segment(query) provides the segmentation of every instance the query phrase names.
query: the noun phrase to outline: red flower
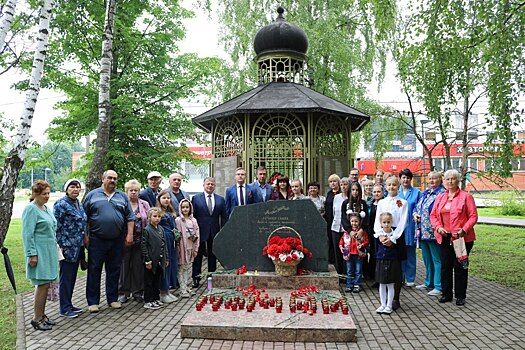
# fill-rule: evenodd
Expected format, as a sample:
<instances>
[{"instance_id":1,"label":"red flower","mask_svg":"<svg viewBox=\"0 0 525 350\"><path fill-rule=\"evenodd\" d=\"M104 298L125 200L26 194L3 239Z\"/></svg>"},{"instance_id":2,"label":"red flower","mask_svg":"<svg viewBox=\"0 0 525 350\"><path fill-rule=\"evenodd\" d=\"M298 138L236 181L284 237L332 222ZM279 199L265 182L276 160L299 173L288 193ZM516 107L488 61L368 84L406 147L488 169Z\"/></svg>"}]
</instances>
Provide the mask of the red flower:
<instances>
[{"instance_id":1,"label":"red flower","mask_svg":"<svg viewBox=\"0 0 525 350\"><path fill-rule=\"evenodd\" d=\"M293 259L289 256L287 256L285 261L287 262L291 262L292 260Z\"/></svg>"},{"instance_id":2,"label":"red flower","mask_svg":"<svg viewBox=\"0 0 525 350\"><path fill-rule=\"evenodd\" d=\"M396 202L396 203L398 207L402 207L403 204L401 200L398 199Z\"/></svg>"}]
</instances>

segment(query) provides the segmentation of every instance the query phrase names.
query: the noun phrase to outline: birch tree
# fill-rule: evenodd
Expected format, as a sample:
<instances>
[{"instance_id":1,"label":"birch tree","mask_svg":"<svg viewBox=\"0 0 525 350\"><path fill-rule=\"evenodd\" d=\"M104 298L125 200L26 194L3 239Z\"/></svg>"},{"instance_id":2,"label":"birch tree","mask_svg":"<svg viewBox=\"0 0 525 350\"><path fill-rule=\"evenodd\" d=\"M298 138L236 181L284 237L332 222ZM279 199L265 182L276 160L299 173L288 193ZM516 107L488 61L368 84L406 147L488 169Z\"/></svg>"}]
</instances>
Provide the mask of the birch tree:
<instances>
[{"instance_id":1,"label":"birch tree","mask_svg":"<svg viewBox=\"0 0 525 350\"><path fill-rule=\"evenodd\" d=\"M109 144L104 167L114 169L119 175L119 183L123 184L130 179L145 179L151 168L167 175L179 167L182 159L191 160L192 156L185 143L175 141L197 138L189 115L183 111L182 103L198 95L209 95L208 86L215 86L214 82L220 78L216 72L220 70L221 60L216 58L201 58L191 53L181 54L178 46L185 34L183 20L192 16L192 12L182 7L179 0L132 0L118 3L118 8L115 14L115 28L113 38L113 56L110 92L111 110ZM55 106L64 112L54 119L48 132L49 138L57 142L76 142L82 137L96 132L98 125L98 95L100 76L100 34L104 25L105 7L102 2L94 0L76 2L57 0L56 13L52 26L54 35L50 42L49 59L46 63L47 87L63 92L66 98ZM86 156L88 162L79 169L78 177L87 174L93 152ZM67 62L78 62L74 68L67 67Z\"/></svg>"},{"instance_id":2,"label":"birch tree","mask_svg":"<svg viewBox=\"0 0 525 350\"><path fill-rule=\"evenodd\" d=\"M10 28L12 23L15 11L17 0L8 0L4 6L3 11L3 15L0 22L0 52L2 51L5 44L5 39Z\"/></svg>"},{"instance_id":3,"label":"birch tree","mask_svg":"<svg viewBox=\"0 0 525 350\"><path fill-rule=\"evenodd\" d=\"M100 61L100 65L101 69L100 73L99 92L98 119L98 125L96 143L90 170L89 169L86 185L86 193L90 190L99 186L101 182L101 178L104 171L106 156L108 151L110 131L111 104L110 99L110 84L112 72L113 52L113 38L115 17L115 13L117 4L117 0L108 0L107 4L103 35L102 38L102 57Z\"/></svg>"},{"instance_id":4,"label":"birch tree","mask_svg":"<svg viewBox=\"0 0 525 350\"><path fill-rule=\"evenodd\" d=\"M13 147L6 157L1 177L0 188L0 223L0 246L2 246L10 223L15 189L20 171L24 163L25 155L29 138L29 134L40 88L40 84L44 69L44 60L46 55L47 49L52 8L52 0L45 0L40 11L40 16L38 33L35 41L36 45L29 85L26 91L26 99L23 111Z\"/></svg>"}]
</instances>

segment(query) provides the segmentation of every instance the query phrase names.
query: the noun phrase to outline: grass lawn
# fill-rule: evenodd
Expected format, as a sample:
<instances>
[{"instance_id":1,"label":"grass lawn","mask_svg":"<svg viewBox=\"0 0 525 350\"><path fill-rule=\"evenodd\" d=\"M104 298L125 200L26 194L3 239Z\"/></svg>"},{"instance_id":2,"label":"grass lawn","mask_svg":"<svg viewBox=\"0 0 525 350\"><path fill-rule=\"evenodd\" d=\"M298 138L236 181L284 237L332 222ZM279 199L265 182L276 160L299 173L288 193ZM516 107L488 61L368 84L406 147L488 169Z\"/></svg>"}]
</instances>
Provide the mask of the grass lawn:
<instances>
[{"instance_id":1,"label":"grass lawn","mask_svg":"<svg viewBox=\"0 0 525 350\"><path fill-rule=\"evenodd\" d=\"M470 274L474 275L517 290L525 291L525 250L525 229L486 225L476 225L477 238L470 256ZM0 307L3 311L0 315L0 349L14 349L16 342L16 308L15 295L5 274L3 266L0 270ZM33 288L25 277L25 261L21 236L21 219L13 219L4 245L10 249L9 253L15 274L18 293L32 292ZM24 323L29 321L27 314ZM85 273L79 271L79 276Z\"/></svg>"}]
</instances>

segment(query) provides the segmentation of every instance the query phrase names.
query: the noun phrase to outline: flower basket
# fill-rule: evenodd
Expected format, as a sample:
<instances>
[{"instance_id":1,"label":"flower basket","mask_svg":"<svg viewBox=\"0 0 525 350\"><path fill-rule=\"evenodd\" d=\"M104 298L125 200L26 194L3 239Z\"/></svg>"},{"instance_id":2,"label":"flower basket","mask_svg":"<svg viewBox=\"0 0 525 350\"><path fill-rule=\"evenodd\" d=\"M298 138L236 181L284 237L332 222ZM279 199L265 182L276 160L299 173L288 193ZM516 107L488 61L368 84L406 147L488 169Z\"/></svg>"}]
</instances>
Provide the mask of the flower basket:
<instances>
[{"instance_id":1,"label":"flower basket","mask_svg":"<svg viewBox=\"0 0 525 350\"><path fill-rule=\"evenodd\" d=\"M296 258L289 261L283 261L278 258L272 258L272 262L274 263L276 273L281 276L293 276L297 274L297 265L301 262L303 257L302 246L303 244L301 235L294 229L290 227L283 226L276 229L269 234L267 241L267 247L271 246L270 245L271 238L279 233L284 231L288 233L290 232L297 236L298 241L301 247L301 255ZM294 251L286 252L290 254Z\"/></svg>"},{"instance_id":2,"label":"flower basket","mask_svg":"<svg viewBox=\"0 0 525 350\"><path fill-rule=\"evenodd\" d=\"M302 260L294 260L290 262L283 262L279 260L275 259L277 260L272 260L275 266L275 270L278 275L286 277L287 276L293 276L297 274L297 266L300 262Z\"/></svg>"}]
</instances>

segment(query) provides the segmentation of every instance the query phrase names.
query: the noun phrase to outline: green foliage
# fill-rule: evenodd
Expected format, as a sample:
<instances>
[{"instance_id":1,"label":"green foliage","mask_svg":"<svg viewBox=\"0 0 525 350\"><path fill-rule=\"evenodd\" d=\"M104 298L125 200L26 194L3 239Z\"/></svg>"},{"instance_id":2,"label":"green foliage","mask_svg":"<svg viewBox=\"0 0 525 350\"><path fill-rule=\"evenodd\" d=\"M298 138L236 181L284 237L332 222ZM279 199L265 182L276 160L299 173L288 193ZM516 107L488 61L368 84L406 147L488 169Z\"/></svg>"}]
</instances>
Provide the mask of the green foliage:
<instances>
[{"instance_id":1,"label":"green foliage","mask_svg":"<svg viewBox=\"0 0 525 350\"><path fill-rule=\"evenodd\" d=\"M487 143L491 144L496 140L501 143L502 152L495 159L495 165L490 169L504 176L510 176L514 140L512 128L520 124L522 117L516 111L518 97L524 91L523 58L525 51L525 17L524 4L505 0L454 0L450 1L409 2L409 16L402 22L395 48L395 56L398 66L399 76L405 90L424 103L426 113L439 127L442 134L446 136L451 127L450 115L454 106L461 102L465 104L461 112L467 114L478 96L485 95L489 101L488 128L496 131L488 135Z\"/></svg>"},{"instance_id":2,"label":"green foliage","mask_svg":"<svg viewBox=\"0 0 525 350\"><path fill-rule=\"evenodd\" d=\"M516 192L506 191L500 193L499 199L501 203L500 212L502 215L511 216L525 216L525 204L521 192Z\"/></svg>"},{"instance_id":3,"label":"green foliage","mask_svg":"<svg viewBox=\"0 0 525 350\"><path fill-rule=\"evenodd\" d=\"M190 17L192 13L179 6L179 2L174 0L159 2L150 0L119 2L116 10L111 83L111 123L109 149L105 166L116 170L122 183L131 178L144 179L149 171L154 169L167 174L178 168L179 161L183 158L189 159L187 146L176 143L176 139L197 138L189 117L181 111L180 101L200 93L207 94L207 88L215 79L213 73L221 68L221 61L214 58L199 58L194 54L179 54L177 44L184 36L185 30L180 20ZM54 120L48 132L51 139L57 141L75 141L94 132L98 123L98 100L99 60L105 7L102 1L71 2L62 0L56 4L56 12L46 68L45 86L63 91L68 98L56 106L66 111Z\"/></svg>"},{"instance_id":4,"label":"green foliage","mask_svg":"<svg viewBox=\"0 0 525 350\"><path fill-rule=\"evenodd\" d=\"M67 143L46 142L42 146L38 144L30 144L29 148L26 153L26 160L19 176L17 186L19 188L31 188L31 173L33 173L34 182L38 179L47 179L51 186L52 191L61 191L63 185L68 178L72 177L71 171L72 167L72 152L79 151L83 151L83 149L79 144Z\"/></svg>"},{"instance_id":5,"label":"green foliage","mask_svg":"<svg viewBox=\"0 0 525 350\"><path fill-rule=\"evenodd\" d=\"M367 97L367 88L374 79L381 81L384 75L386 55L389 48L389 43L395 29L396 7L395 2L380 0L339 1L303 0L287 0L280 3L286 11L284 15L286 20L304 29L309 39L308 62L308 76L309 86L316 91L352 106L371 116L373 121L383 118L387 111ZM277 4L273 1L220 0L217 5L219 18L221 25L221 40L233 63L221 71L223 85L219 88L222 93L223 102L254 87L257 82L256 66L253 62L253 40L258 30L272 22L276 15ZM373 126L384 123L379 120L371 124L364 134L369 139L374 137L378 148L385 149L391 147L390 141L396 137L395 133L383 132L379 135L374 133ZM214 11L214 5L208 0L201 0L200 5L210 11ZM354 151L361 138L357 134L352 140ZM389 126L388 130L398 128Z\"/></svg>"}]
</instances>

